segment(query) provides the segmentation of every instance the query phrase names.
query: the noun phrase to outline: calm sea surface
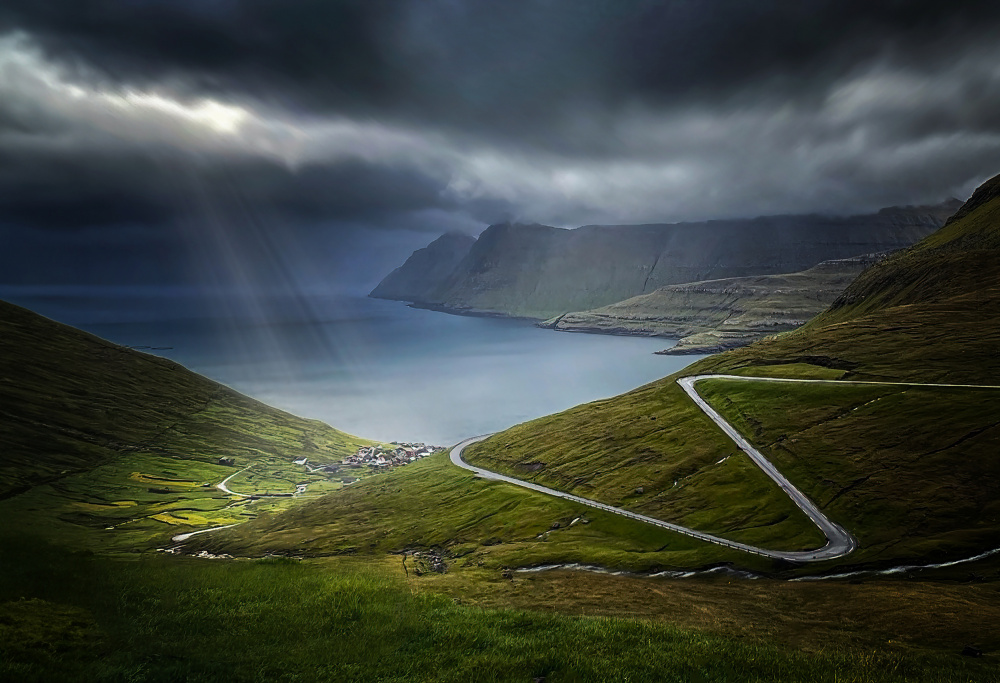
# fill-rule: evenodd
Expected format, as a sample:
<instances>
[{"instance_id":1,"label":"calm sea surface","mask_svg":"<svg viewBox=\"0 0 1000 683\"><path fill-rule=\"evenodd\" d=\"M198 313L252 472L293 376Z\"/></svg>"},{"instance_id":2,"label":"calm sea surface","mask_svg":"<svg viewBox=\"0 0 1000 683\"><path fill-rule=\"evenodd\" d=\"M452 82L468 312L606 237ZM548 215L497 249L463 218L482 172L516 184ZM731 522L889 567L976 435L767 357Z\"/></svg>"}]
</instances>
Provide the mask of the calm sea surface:
<instances>
[{"instance_id":1,"label":"calm sea surface","mask_svg":"<svg viewBox=\"0 0 1000 683\"><path fill-rule=\"evenodd\" d=\"M632 389L684 367L698 357L655 356L652 352L671 346L670 340L559 333L539 329L523 321L457 316L410 308L401 303L319 293L225 293L163 288L121 289L100 287L4 288L0 288L0 297L121 344L147 348L264 402L303 416L317 418L347 432L375 439L416 441L444 445Z\"/></svg>"}]
</instances>

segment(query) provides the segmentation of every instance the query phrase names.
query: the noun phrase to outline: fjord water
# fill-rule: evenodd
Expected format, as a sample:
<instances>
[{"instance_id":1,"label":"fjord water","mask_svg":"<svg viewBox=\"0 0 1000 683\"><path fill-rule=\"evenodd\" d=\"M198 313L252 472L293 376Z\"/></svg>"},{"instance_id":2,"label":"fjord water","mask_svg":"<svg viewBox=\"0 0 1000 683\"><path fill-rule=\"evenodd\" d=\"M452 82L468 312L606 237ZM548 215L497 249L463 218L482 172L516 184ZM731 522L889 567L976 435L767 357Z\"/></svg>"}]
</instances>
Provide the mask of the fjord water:
<instances>
[{"instance_id":1,"label":"fjord water","mask_svg":"<svg viewBox=\"0 0 1000 683\"><path fill-rule=\"evenodd\" d=\"M38 287L0 291L0 297L110 340L166 357L264 402L303 416L317 418L347 432L374 439L416 441L449 446L468 436L490 432L583 403L615 395L669 374L694 361L695 357L656 356L653 352L671 346L672 340L561 333L536 328L528 321L451 315L408 307L402 303L318 292L287 294L190 290L175 288Z\"/></svg>"}]
</instances>

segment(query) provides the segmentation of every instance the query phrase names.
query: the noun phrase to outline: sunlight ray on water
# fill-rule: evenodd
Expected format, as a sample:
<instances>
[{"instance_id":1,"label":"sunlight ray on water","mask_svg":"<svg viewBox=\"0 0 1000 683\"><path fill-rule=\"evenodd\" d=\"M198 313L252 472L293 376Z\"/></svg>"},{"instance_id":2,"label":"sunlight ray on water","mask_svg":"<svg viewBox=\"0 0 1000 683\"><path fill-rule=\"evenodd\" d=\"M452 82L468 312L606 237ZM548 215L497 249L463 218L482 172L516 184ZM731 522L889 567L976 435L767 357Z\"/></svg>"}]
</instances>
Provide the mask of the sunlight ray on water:
<instances>
[{"instance_id":1,"label":"sunlight ray on water","mask_svg":"<svg viewBox=\"0 0 1000 683\"><path fill-rule=\"evenodd\" d=\"M679 370L701 356L655 356L652 352L671 346L673 340L560 333L539 329L524 321L458 316L411 308L396 302L333 295L315 291L256 291L247 309L247 291L146 288L124 292L105 288L51 288L0 292L1 297L122 344L146 348L268 403L364 437L388 440L412 440L448 446L470 435L494 431L579 404L616 395Z\"/></svg>"}]
</instances>

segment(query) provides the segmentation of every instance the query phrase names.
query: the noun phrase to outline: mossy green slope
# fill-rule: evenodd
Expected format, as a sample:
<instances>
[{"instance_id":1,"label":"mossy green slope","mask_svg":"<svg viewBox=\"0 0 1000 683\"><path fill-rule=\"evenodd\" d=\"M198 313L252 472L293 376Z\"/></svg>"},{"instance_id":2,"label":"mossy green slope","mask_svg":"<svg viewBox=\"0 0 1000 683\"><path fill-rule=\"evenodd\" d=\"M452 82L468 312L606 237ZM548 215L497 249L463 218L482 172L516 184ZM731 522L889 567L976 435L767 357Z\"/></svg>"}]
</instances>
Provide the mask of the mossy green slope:
<instances>
[{"instance_id":1,"label":"mossy green slope","mask_svg":"<svg viewBox=\"0 0 1000 683\"><path fill-rule=\"evenodd\" d=\"M399 553L434 549L450 567L519 567L553 563L577 563L621 567L636 570L699 567L740 560L740 554L612 514L495 481L487 481L451 465L444 453L372 478L276 515L262 515L248 524L190 539L185 548L254 557L272 553L307 556ZM757 568L768 568L770 563L758 557Z\"/></svg>"},{"instance_id":2,"label":"mossy green slope","mask_svg":"<svg viewBox=\"0 0 1000 683\"><path fill-rule=\"evenodd\" d=\"M994 179L982 187L953 221L935 235L867 270L834 305L804 328L698 362L681 373L625 395L507 430L467 452L471 462L522 476L535 477L579 495L614 496L615 487L602 472L613 471L616 482L646 483L649 470L691 467L690 498L712 506L715 519L724 518L724 509L777 509L752 485L720 494L706 475L715 462L735 450L700 415L677 400L666 415L658 415L657 428L681 436L668 448L650 453L648 436L615 427L648 418L675 389L678 375L721 373L970 384L1000 384L1000 180ZM889 562L902 558L970 554L1000 542L1000 525L994 503L995 457L1000 391L886 388L858 389L741 383L728 403L723 392L714 392L710 399L781 465L790 468L788 476L823 506L834 520L861 535L865 551L843 561ZM695 519L681 515L674 500L661 503L662 518L698 527ZM545 460L556 452L554 468ZM532 463L545 463L533 475ZM898 435L897 442L877 436ZM597 433L608 435L595 445Z\"/></svg>"},{"instance_id":3,"label":"mossy green slope","mask_svg":"<svg viewBox=\"0 0 1000 683\"><path fill-rule=\"evenodd\" d=\"M317 479L292 466L291 459L302 457L340 459L363 441L318 422L299 418L253 400L168 360L130 350L0 301L0 404L3 418L0 433L0 513L11 526L23 524L90 544L99 530L102 541L115 545L146 541L193 527L236 521L254 512L231 507L228 498L210 486L250 464L248 492L293 491L296 483ZM218 465L222 457L234 459L237 467ZM131 539L120 538L127 532L136 532Z\"/></svg>"},{"instance_id":4,"label":"mossy green slope","mask_svg":"<svg viewBox=\"0 0 1000 683\"><path fill-rule=\"evenodd\" d=\"M1000 175L984 184L941 230L912 247L866 270L828 310L801 329L749 347L706 359L698 371L724 371L803 361L850 371L850 377L978 384L1000 383Z\"/></svg>"},{"instance_id":5,"label":"mossy green slope","mask_svg":"<svg viewBox=\"0 0 1000 683\"><path fill-rule=\"evenodd\" d=\"M684 395L674 380L680 375L713 372L823 378L860 377L920 381L980 381L985 374L982 364L965 365L987 350L991 333L977 326L1000 301L987 275L969 280L961 265L948 276L949 288L928 286L919 305L909 301L845 320L843 303L826 316L840 316L744 349L704 360L678 374L626 394L513 427L467 450L467 459L477 465L705 531L777 549L816 547L823 539L809 521ZM829 565L973 554L993 542L999 527L987 506L990 493L978 481L991 473L989 465L960 467L952 478L934 479L949 462L993 443L998 394L916 392L898 388L872 389L860 405L851 391L838 387L805 388L763 384L740 384L740 405L774 406L748 416L716 395L712 399L777 461L790 468L789 477L829 511L830 518L861 535L865 551ZM200 542L216 549L265 551L266 542L248 543L247 533L266 530L277 549L299 552L336 550L330 538L355 539L368 534L339 527L329 519L352 516L359 499L374 494L374 481L299 508L289 517L268 520ZM943 243L956 264L985 260L980 251L994 250L995 203L985 202L915 249L891 258L876 269L892 282L905 283L913 261L940 264L938 250ZM464 524L477 533L431 535L407 518L412 507L402 487L380 491L379 527L391 527L393 543L371 546L399 550L408 545L480 543L493 532L470 522L475 516L434 505L425 508L423 524L442 529ZM950 420L938 420L926 450L903 440L889 453L874 432L922 434L910 426L938 410L942 400L955 407ZM566 557L550 545L524 556L524 561L554 561ZM886 293L866 275L845 297L865 286L892 302L900 295ZM791 449L790 440L810 446L782 456L772 454L774 442ZM426 464L446 482L448 464L434 459ZM432 499L442 497L416 480L408 480L411 493L424 487ZM687 557L693 566L703 566L714 553ZM933 449L933 468L918 456ZM902 284L903 296L914 296L914 287ZM526 495L499 484L508 496ZM887 515L881 528L873 509ZM531 514L519 521L534 530ZM870 403L883 395L906 397ZM827 456L848 453L852 462ZM819 437L825 425L834 436ZM303 537L300 528L316 531Z\"/></svg>"},{"instance_id":6,"label":"mossy green slope","mask_svg":"<svg viewBox=\"0 0 1000 683\"><path fill-rule=\"evenodd\" d=\"M694 405L673 380L656 382L619 397L582 406L511 428L466 450L470 463L554 488L732 539L774 549L797 550L820 547L825 539L802 512Z\"/></svg>"},{"instance_id":7,"label":"mossy green slope","mask_svg":"<svg viewBox=\"0 0 1000 683\"><path fill-rule=\"evenodd\" d=\"M817 385L795 386L727 380L707 380L698 387L703 395L788 477L829 515L844 524L859 541L859 549L844 561L851 564L866 563L922 564L966 557L1000 545L1000 459L996 455L1000 437L1000 390L858 385Z\"/></svg>"}]
</instances>

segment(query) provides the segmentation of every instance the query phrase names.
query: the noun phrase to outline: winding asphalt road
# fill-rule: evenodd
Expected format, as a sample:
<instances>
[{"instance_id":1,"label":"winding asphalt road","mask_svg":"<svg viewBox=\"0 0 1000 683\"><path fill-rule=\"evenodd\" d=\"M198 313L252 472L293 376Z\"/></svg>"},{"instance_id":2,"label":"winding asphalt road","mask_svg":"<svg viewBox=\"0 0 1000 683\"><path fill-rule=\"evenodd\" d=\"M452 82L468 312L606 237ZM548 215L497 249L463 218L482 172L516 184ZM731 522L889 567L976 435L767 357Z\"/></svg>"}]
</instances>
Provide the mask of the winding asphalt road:
<instances>
[{"instance_id":1,"label":"winding asphalt road","mask_svg":"<svg viewBox=\"0 0 1000 683\"><path fill-rule=\"evenodd\" d=\"M227 494L243 498L250 498L251 495L233 491L228 488L228 482L236 476L250 469L253 465L252 464L232 474L225 478L222 482L218 483L215 487Z\"/></svg>"},{"instance_id":2,"label":"winding asphalt road","mask_svg":"<svg viewBox=\"0 0 1000 683\"><path fill-rule=\"evenodd\" d=\"M505 482L650 524L708 542L766 557L802 563L822 561L846 556L856 549L858 543L847 531L827 518L811 500L799 490L768 460L698 394L695 385L702 380L715 379L764 382L837 384L842 385L880 385L921 387L1000 388L992 385L969 385L865 381L775 378L712 374L689 376L677 380L679 385L707 416L720 427L751 460L786 493L826 536L828 542L821 548L805 551L776 551L737 542L556 490L470 465L461 458L466 447L488 438L491 434L472 437L456 445L451 452L451 462L486 479Z\"/></svg>"}]
</instances>

